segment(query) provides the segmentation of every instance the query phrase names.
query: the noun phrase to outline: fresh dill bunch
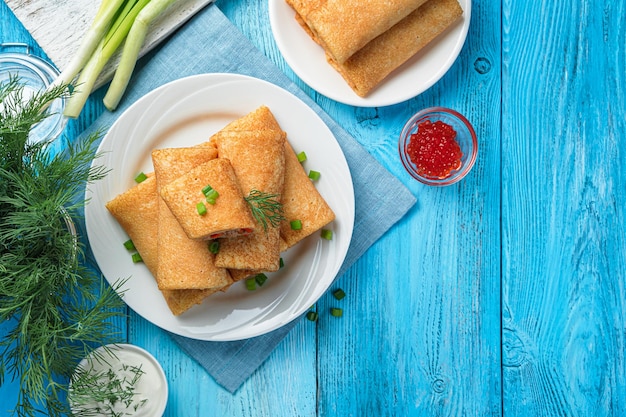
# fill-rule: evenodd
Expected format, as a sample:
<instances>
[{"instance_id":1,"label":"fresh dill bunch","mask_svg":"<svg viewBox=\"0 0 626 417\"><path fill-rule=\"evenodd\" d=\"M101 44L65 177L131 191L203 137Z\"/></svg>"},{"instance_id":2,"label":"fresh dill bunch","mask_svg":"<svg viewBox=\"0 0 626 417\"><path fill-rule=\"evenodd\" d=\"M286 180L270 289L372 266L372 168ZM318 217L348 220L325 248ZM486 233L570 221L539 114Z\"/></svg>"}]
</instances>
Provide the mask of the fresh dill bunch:
<instances>
[{"instance_id":1,"label":"fresh dill bunch","mask_svg":"<svg viewBox=\"0 0 626 417\"><path fill-rule=\"evenodd\" d=\"M28 137L31 127L52 115L45 111L49 104L56 99L67 96L68 86L60 85L48 91L38 92L27 99L24 94L24 88L18 77L11 76L4 84L0 84L0 133L0 168L11 170L19 169L24 156L28 156L31 149L43 147L46 143L32 144L28 143Z\"/></svg>"},{"instance_id":2,"label":"fresh dill bunch","mask_svg":"<svg viewBox=\"0 0 626 417\"><path fill-rule=\"evenodd\" d=\"M279 195L275 194L267 193L256 190L252 190L245 199L251 210L253 216L258 223L262 224L265 231L268 229L268 222L273 227L278 227L285 218L283 215L283 208L281 203L278 199Z\"/></svg>"},{"instance_id":3,"label":"fresh dill bunch","mask_svg":"<svg viewBox=\"0 0 626 417\"><path fill-rule=\"evenodd\" d=\"M85 246L70 227L85 203L83 196L84 186L106 176L104 167L91 166L97 134L75 143L69 143L65 152L53 155L47 145L51 142L29 143L28 134L33 125L47 117L45 110L48 102L64 95L67 88L61 86L53 90L36 94L24 101L23 88L18 79L12 78L0 87L0 321L7 323L8 331L0 343L0 386L7 377L19 381L18 399L13 413L19 416L29 416L39 411L53 417L70 414L66 399L68 381L77 363L97 346L115 339L118 335L111 320L123 314L123 304L118 294L123 283L111 287L86 263Z\"/></svg>"}]
</instances>

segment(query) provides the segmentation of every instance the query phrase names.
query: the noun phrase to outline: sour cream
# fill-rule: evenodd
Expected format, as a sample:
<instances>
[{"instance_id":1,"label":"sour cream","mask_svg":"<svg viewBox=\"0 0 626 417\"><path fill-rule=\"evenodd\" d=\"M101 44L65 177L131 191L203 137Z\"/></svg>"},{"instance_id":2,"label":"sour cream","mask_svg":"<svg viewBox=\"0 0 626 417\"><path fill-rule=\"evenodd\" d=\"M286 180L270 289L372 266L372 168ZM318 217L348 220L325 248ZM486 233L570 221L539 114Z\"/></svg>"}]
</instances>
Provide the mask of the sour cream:
<instances>
[{"instance_id":1,"label":"sour cream","mask_svg":"<svg viewBox=\"0 0 626 417\"><path fill-rule=\"evenodd\" d=\"M131 381L135 376L134 368L140 368L142 373L134 386L134 393L133 402L128 406L119 402L113 405L112 410L122 415L131 415L135 417L161 417L165 411L168 395L168 385L163 369L153 356L143 349L133 345L125 344L112 344L97 349L87 358L82 360L79 367L93 374L112 371L121 380ZM103 405L95 402L85 405L85 409Z\"/></svg>"}]
</instances>

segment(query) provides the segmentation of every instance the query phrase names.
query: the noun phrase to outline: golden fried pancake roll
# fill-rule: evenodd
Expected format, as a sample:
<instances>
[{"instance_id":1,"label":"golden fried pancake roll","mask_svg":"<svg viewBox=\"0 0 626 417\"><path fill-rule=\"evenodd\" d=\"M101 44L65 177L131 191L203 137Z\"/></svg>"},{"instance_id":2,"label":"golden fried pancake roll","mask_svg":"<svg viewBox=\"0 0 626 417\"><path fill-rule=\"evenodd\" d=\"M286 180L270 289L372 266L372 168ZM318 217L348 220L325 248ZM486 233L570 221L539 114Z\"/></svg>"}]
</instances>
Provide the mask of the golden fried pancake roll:
<instances>
[{"instance_id":1,"label":"golden fried pancake roll","mask_svg":"<svg viewBox=\"0 0 626 417\"><path fill-rule=\"evenodd\" d=\"M230 160L244 195L248 197L258 193L275 196L276 201L280 202L280 196L283 192L285 163L284 156L284 150L285 132L272 130L234 131L224 129L212 136L217 148L219 157ZM268 221L265 226L255 217L255 231L250 235L224 239L220 239L220 248L215 257L215 262L217 266L230 269L246 269L270 271L279 269L280 249L279 224L274 226Z\"/></svg>"},{"instance_id":2,"label":"golden fried pancake roll","mask_svg":"<svg viewBox=\"0 0 626 417\"><path fill-rule=\"evenodd\" d=\"M156 181L154 175L150 172L147 179L117 196L112 200L106 203L106 207L130 238L145 264L151 272L156 271L158 260L156 244L156 227L158 220Z\"/></svg>"},{"instance_id":3,"label":"golden fried pancake roll","mask_svg":"<svg viewBox=\"0 0 626 417\"><path fill-rule=\"evenodd\" d=\"M437 37L443 33L462 16L463 11L457 0L430 0L389 30L377 38L373 40L343 63L333 59L331 55L327 54L328 61L342 76L354 91L361 97L365 97L391 73L416 54Z\"/></svg>"},{"instance_id":4,"label":"golden fried pancake roll","mask_svg":"<svg viewBox=\"0 0 626 417\"><path fill-rule=\"evenodd\" d=\"M321 195L299 161L295 152L286 139L285 144L285 182L282 196L283 210L285 220L281 222L280 235L283 241L281 252L294 245L306 237L330 223L335 219L335 214ZM300 220L302 228L294 231L289 223L294 220Z\"/></svg>"},{"instance_id":5,"label":"golden fried pancake roll","mask_svg":"<svg viewBox=\"0 0 626 417\"><path fill-rule=\"evenodd\" d=\"M161 190L161 196L190 239L205 240L226 237L233 237L252 233L255 223L249 207L244 199L241 189L229 160L224 158L216 158L200 165L165 186Z\"/></svg>"},{"instance_id":6,"label":"golden fried pancake roll","mask_svg":"<svg viewBox=\"0 0 626 417\"><path fill-rule=\"evenodd\" d=\"M265 130L272 130L281 131L281 128L270 109L266 106L260 106L255 110L225 126L222 130L225 131L242 131Z\"/></svg>"},{"instance_id":7,"label":"golden fried pancake roll","mask_svg":"<svg viewBox=\"0 0 626 417\"><path fill-rule=\"evenodd\" d=\"M159 288L163 290L202 289L219 289L233 282L227 270L217 267L214 262L214 255L210 252L206 241L191 240L160 195L164 187L197 166L216 158L217 152L215 148L209 147L194 147L192 148L174 148L154 150L152 156L159 196L158 201L158 266L156 278Z\"/></svg>"},{"instance_id":8,"label":"golden fried pancake roll","mask_svg":"<svg viewBox=\"0 0 626 417\"><path fill-rule=\"evenodd\" d=\"M385 32L423 4L427 0L286 0L306 24L313 37L336 62L343 63L372 40Z\"/></svg>"},{"instance_id":9,"label":"golden fried pancake roll","mask_svg":"<svg viewBox=\"0 0 626 417\"><path fill-rule=\"evenodd\" d=\"M155 177L150 174L148 179L136 185L107 203L106 207L131 239L138 252L142 257L144 263L153 276L157 275L158 259L157 237L158 217L158 197ZM180 315L195 305L200 303L207 297L215 292L215 290L161 290L166 302L173 314Z\"/></svg>"}]
</instances>

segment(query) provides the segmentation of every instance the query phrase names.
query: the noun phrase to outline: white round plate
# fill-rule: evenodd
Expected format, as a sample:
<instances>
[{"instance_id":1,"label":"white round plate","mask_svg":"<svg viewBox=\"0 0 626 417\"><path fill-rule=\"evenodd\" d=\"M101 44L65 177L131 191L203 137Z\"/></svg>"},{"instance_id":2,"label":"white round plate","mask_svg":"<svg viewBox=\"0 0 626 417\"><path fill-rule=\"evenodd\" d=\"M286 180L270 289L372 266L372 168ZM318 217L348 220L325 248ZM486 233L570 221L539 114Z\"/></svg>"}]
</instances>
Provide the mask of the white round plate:
<instances>
[{"instance_id":1,"label":"white round plate","mask_svg":"<svg viewBox=\"0 0 626 417\"><path fill-rule=\"evenodd\" d=\"M236 74L204 74L181 79L165 85L143 97L122 114L103 139L97 152L102 155L93 164L111 169L106 178L89 186L86 197L91 199L85 207L85 219L89 242L101 271L110 283L130 277L124 287L123 299L133 310L154 324L173 333L200 340L239 340L263 334L285 325L306 311L330 286L343 262L350 243L354 222L354 194L351 176L343 153L333 134L313 110L292 94L266 81ZM243 282L236 283L225 292L212 295L203 303L176 317L170 312L152 276L143 264L133 264L130 255L123 245L128 236L105 208L105 204L134 185L134 178L137 172L152 172L151 151L157 148L191 146L205 141L228 123L253 111L262 105L268 106L287 135L296 152L305 151L308 157L304 168L321 172L322 176L315 185L336 214L336 219L329 227L333 232L333 240L325 240L315 233L283 254L285 267L269 276L264 286L249 292Z\"/></svg>"},{"instance_id":2,"label":"white round plate","mask_svg":"<svg viewBox=\"0 0 626 417\"><path fill-rule=\"evenodd\" d=\"M327 63L323 49L311 39L295 19L295 13L285 0L269 0L269 17L274 38L286 62L291 68L305 83L318 92L338 102L354 106L367 107L378 107L396 104L414 97L424 92L439 80L450 68L459 54L465 41L469 27L471 14L471 0L458 0L464 12L461 20L395 71L365 98L358 96L332 66Z\"/></svg>"}]
</instances>

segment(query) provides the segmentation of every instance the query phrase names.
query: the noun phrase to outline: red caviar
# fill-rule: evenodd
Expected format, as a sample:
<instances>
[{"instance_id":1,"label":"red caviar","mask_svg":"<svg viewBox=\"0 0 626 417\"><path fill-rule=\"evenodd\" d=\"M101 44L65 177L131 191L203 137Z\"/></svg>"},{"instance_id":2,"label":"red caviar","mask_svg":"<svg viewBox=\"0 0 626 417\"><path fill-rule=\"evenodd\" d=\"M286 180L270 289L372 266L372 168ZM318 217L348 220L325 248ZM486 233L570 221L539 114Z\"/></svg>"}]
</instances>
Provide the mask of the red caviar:
<instances>
[{"instance_id":1,"label":"red caviar","mask_svg":"<svg viewBox=\"0 0 626 417\"><path fill-rule=\"evenodd\" d=\"M409 158L416 166L417 173L424 177L432 179L443 179L449 177L453 171L459 169L462 164L461 159L463 154L456 138L457 133L452 126L440 121L431 122L430 120L426 120L418 125L418 129L416 133L411 134L410 141L406 149L406 152Z\"/></svg>"}]
</instances>

